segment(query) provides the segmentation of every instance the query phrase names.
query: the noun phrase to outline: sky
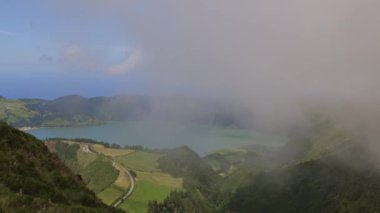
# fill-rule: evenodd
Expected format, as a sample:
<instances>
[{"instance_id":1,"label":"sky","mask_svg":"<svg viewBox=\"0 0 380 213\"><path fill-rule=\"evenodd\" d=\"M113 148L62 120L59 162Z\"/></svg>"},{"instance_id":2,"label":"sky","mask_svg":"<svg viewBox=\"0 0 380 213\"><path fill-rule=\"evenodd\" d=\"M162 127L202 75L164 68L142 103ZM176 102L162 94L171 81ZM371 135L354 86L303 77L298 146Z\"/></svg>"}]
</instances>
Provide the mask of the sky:
<instances>
[{"instance_id":1,"label":"sky","mask_svg":"<svg viewBox=\"0 0 380 213\"><path fill-rule=\"evenodd\" d=\"M348 100L377 100L380 87L380 41L380 13L375 9L380 7L380 2L375 0L319 0L315 1L295 0L207 0L193 0L189 1L165 0L156 1L144 0L35 0L28 1L15 0L0 0L0 94L12 98L30 97L53 98L68 94L77 94L86 96L113 95L124 93L155 94L182 94L224 96L244 102L256 109L265 109L262 114L271 114L281 108L282 113L294 108L299 101L307 99Z\"/></svg>"},{"instance_id":2,"label":"sky","mask_svg":"<svg viewBox=\"0 0 380 213\"><path fill-rule=\"evenodd\" d=\"M134 68L140 59L139 53L133 53L135 43L132 38L119 31L124 30L116 16L108 16L100 22L92 23L76 23L76 18L63 15L57 15L54 5L48 5L42 1L0 0L0 7L0 95L10 98L46 98L50 99L69 94L77 94L88 96L114 95L124 93L147 93L149 80L143 78L143 74L136 72L125 75L126 69Z\"/></svg>"}]
</instances>

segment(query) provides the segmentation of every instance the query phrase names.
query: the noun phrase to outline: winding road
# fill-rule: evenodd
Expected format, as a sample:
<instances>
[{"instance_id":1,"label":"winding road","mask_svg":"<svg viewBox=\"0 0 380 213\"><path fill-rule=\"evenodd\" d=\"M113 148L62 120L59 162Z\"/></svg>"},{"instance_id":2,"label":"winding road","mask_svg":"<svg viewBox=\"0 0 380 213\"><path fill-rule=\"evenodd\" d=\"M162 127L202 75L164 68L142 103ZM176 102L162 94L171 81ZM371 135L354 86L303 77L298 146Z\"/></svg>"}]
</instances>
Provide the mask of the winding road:
<instances>
[{"instance_id":1,"label":"winding road","mask_svg":"<svg viewBox=\"0 0 380 213\"><path fill-rule=\"evenodd\" d=\"M123 172L128 175L130 183L130 186L128 191L121 196L111 204L113 207L117 207L129 197L133 192L135 185L135 181L132 175L129 171L122 166L120 166L118 167L122 170L119 172ZM117 163L113 162L114 165Z\"/></svg>"},{"instance_id":2,"label":"winding road","mask_svg":"<svg viewBox=\"0 0 380 213\"><path fill-rule=\"evenodd\" d=\"M120 165L114 161L109 157L107 157L113 164L113 166L121 172L124 172L129 178L130 185L128 190L127 192L123 194L111 204L111 206L116 207L117 207L122 203L130 196L131 196L134 190L135 186L135 181L133 176L128 169ZM91 147L91 145L87 145L83 146L83 151L86 152L97 154L99 154L98 152L94 151Z\"/></svg>"}]
</instances>

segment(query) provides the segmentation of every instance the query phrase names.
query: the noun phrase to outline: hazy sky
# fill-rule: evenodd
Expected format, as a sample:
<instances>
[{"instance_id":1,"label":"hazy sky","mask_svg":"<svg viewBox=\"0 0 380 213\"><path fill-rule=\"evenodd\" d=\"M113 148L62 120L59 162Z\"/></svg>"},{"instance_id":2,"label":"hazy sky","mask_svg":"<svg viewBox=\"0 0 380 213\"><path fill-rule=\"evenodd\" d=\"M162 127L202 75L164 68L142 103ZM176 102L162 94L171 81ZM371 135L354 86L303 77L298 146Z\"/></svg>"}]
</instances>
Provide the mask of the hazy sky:
<instances>
[{"instance_id":1,"label":"hazy sky","mask_svg":"<svg viewBox=\"0 0 380 213\"><path fill-rule=\"evenodd\" d=\"M0 0L0 74L2 81L0 88L1 95L12 97L51 97L72 93L90 96L123 93L140 93L161 92L229 95L250 101L266 103L263 107L276 106L302 98L331 98L350 99L368 97L376 97L379 90L380 44L380 14L377 10L380 2L375 0L222 0L193 0L189 1L167 0L64 0L60 1L36 0L27 1L15 0Z\"/></svg>"}]
</instances>

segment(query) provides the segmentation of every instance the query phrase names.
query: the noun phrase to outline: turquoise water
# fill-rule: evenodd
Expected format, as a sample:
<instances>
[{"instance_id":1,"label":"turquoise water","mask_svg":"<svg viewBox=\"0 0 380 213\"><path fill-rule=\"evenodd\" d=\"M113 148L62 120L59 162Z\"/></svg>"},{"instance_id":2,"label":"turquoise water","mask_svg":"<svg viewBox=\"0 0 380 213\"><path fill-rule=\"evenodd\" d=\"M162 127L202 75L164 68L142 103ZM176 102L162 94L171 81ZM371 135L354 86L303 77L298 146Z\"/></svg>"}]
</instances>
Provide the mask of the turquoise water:
<instances>
[{"instance_id":1,"label":"turquoise water","mask_svg":"<svg viewBox=\"0 0 380 213\"><path fill-rule=\"evenodd\" d=\"M248 144L262 144L272 146L278 145L284 143L277 137L260 134L241 129L216 127L211 126L188 124L184 124L173 122L113 122L105 125L97 126L73 127L65 127L43 128L35 129L28 132L40 139L54 137L77 138L90 138L96 140L123 145L141 145L148 148L172 148L184 145L188 146L202 155L206 154L211 151L225 148L238 147Z\"/></svg>"}]
</instances>

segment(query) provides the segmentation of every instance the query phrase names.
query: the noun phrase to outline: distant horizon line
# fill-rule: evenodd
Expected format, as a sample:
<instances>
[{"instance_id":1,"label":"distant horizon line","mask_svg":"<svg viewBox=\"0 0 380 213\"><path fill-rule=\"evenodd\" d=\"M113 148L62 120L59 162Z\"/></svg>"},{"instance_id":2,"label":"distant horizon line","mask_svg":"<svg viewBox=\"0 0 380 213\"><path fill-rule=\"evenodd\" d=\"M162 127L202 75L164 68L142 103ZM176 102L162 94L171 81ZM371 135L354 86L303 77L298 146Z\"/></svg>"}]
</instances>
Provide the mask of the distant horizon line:
<instances>
[{"instance_id":1,"label":"distant horizon line","mask_svg":"<svg viewBox=\"0 0 380 213\"><path fill-rule=\"evenodd\" d=\"M11 100L28 100L26 99L43 100L51 101L57 99L71 96L75 96L87 99L98 98L107 98L125 96L131 96L152 97L178 97L199 98L210 98L214 99L217 97L213 97L205 95L199 96L201 95L187 94L152 94L132 93L119 93L111 95L86 95L71 93L64 95L59 95L51 98L45 97L7 97L1 94L0 93L0 98Z\"/></svg>"}]
</instances>

